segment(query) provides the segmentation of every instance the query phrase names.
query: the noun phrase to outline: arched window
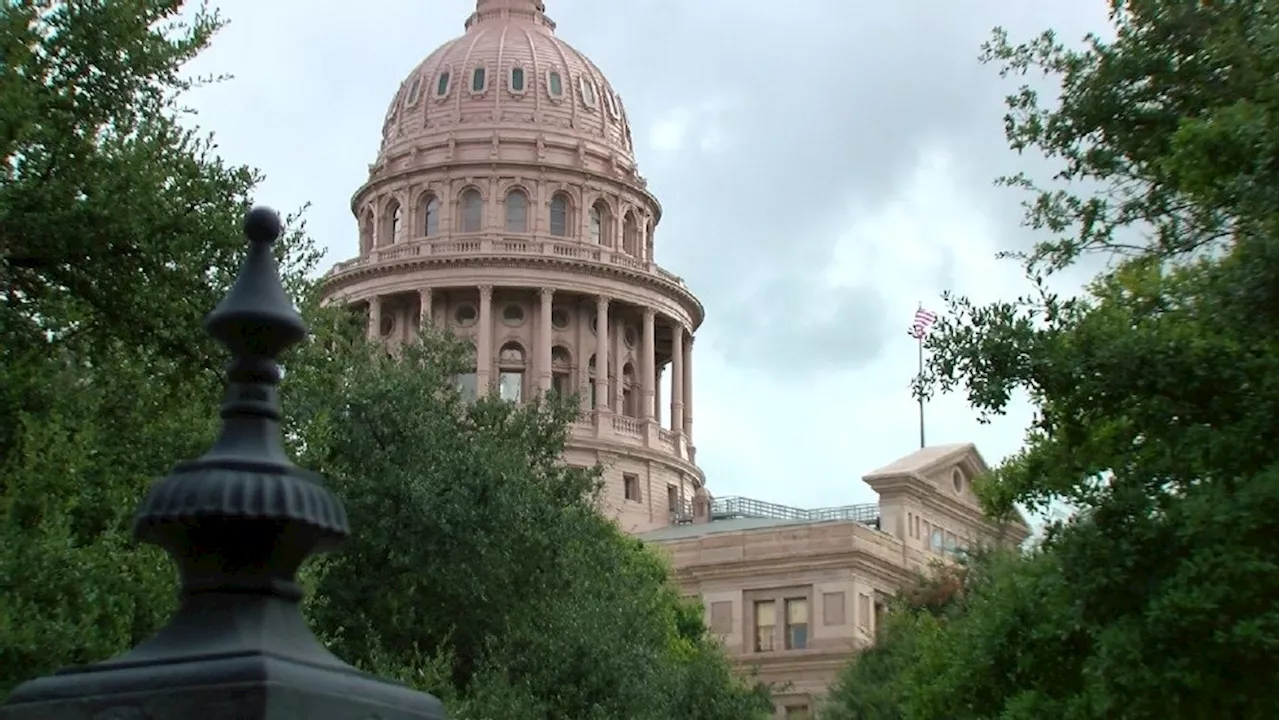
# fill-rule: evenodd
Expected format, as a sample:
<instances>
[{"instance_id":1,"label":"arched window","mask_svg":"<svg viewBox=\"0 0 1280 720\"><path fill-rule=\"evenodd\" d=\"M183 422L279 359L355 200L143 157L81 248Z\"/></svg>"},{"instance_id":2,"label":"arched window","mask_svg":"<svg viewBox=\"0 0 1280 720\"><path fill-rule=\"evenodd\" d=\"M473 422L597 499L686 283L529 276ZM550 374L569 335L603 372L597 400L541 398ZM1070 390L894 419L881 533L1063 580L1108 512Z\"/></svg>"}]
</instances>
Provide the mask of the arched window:
<instances>
[{"instance_id":1,"label":"arched window","mask_svg":"<svg viewBox=\"0 0 1280 720\"><path fill-rule=\"evenodd\" d=\"M552 368L552 391L562 396L568 396L574 393L572 378L572 356L568 348L558 345L552 348L551 358Z\"/></svg>"},{"instance_id":2,"label":"arched window","mask_svg":"<svg viewBox=\"0 0 1280 720\"><path fill-rule=\"evenodd\" d=\"M623 234L623 248L625 252L633 256L639 256L639 225L633 212L628 211L624 217Z\"/></svg>"},{"instance_id":3,"label":"arched window","mask_svg":"<svg viewBox=\"0 0 1280 720\"><path fill-rule=\"evenodd\" d=\"M523 348L517 343L513 341L505 344L500 348L498 362L499 366L498 389L500 399L511 402L521 402L523 393L525 362L525 354Z\"/></svg>"},{"instance_id":4,"label":"arched window","mask_svg":"<svg viewBox=\"0 0 1280 720\"><path fill-rule=\"evenodd\" d=\"M460 373L456 378L456 384L459 391L465 401L473 401L477 398L478 392L476 366L476 349L474 344L468 342L467 346L468 354L468 364L469 370Z\"/></svg>"},{"instance_id":5,"label":"arched window","mask_svg":"<svg viewBox=\"0 0 1280 720\"><path fill-rule=\"evenodd\" d=\"M471 89L472 93L482 93L486 88L486 80L487 82L486 72L484 67L476 67L473 71Z\"/></svg>"},{"instance_id":6,"label":"arched window","mask_svg":"<svg viewBox=\"0 0 1280 720\"><path fill-rule=\"evenodd\" d=\"M428 195L424 202L424 235L428 237L437 235L439 231L440 204L438 198L433 195Z\"/></svg>"},{"instance_id":7,"label":"arched window","mask_svg":"<svg viewBox=\"0 0 1280 720\"><path fill-rule=\"evenodd\" d=\"M611 246L611 239L609 230L610 216L607 206L603 201L597 201L592 207L590 213L590 239L592 243L607 246Z\"/></svg>"},{"instance_id":8,"label":"arched window","mask_svg":"<svg viewBox=\"0 0 1280 720\"><path fill-rule=\"evenodd\" d=\"M511 91L518 93L524 93L525 87L524 68L515 66L510 69L509 84Z\"/></svg>"},{"instance_id":9,"label":"arched window","mask_svg":"<svg viewBox=\"0 0 1280 720\"><path fill-rule=\"evenodd\" d=\"M403 228L403 212L399 202L391 199L383 210L382 221L379 231L378 246L386 246L400 241Z\"/></svg>"},{"instance_id":10,"label":"arched window","mask_svg":"<svg viewBox=\"0 0 1280 720\"><path fill-rule=\"evenodd\" d=\"M526 196L521 190L511 190L505 200L505 227L508 232L514 232L523 233L528 231L528 201Z\"/></svg>"},{"instance_id":11,"label":"arched window","mask_svg":"<svg viewBox=\"0 0 1280 720\"><path fill-rule=\"evenodd\" d=\"M623 415L630 417L638 417L640 404L638 398L638 393L635 382L635 375L634 366L629 362L623 366L623 386L622 390L623 398Z\"/></svg>"},{"instance_id":12,"label":"arched window","mask_svg":"<svg viewBox=\"0 0 1280 720\"><path fill-rule=\"evenodd\" d=\"M436 88L436 96L441 98L447 95L450 87L450 74L448 70L443 70L438 76Z\"/></svg>"},{"instance_id":13,"label":"arched window","mask_svg":"<svg viewBox=\"0 0 1280 720\"><path fill-rule=\"evenodd\" d=\"M460 216L460 232L479 232L482 226L483 202L480 192L474 188L468 188L462 194L460 198L461 211Z\"/></svg>"},{"instance_id":14,"label":"arched window","mask_svg":"<svg viewBox=\"0 0 1280 720\"><path fill-rule=\"evenodd\" d=\"M569 199L564 193L558 192L553 195L550 206L550 235L558 237L565 237L569 235Z\"/></svg>"},{"instance_id":15,"label":"arched window","mask_svg":"<svg viewBox=\"0 0 1280 720\"><path fill-rule=\"evenodd\" d=\"M366 254L371 251L374 245L374 217L372 211L366 211L362 217L360 225L360 250L362 254Z\"/></svg>"}]
</instances>

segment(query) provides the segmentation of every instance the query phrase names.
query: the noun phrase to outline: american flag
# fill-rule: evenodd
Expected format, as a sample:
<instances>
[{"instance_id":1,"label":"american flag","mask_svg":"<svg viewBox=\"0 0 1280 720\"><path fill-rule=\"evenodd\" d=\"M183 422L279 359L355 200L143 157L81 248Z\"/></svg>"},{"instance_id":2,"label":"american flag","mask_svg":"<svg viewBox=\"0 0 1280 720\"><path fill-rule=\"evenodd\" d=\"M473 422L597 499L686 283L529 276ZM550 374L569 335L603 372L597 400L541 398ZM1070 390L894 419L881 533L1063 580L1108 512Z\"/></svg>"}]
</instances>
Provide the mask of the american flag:
<instances>
[{"instance_id":1,"label":"american flag","mask_svg":"<svg viewBox=\"0 0 1280 720\"><path fill-rule=\"evenodd\" d=\"M929 327L938 319L936 314L921 307L916 311L908 332L910 336L918 340L923 339Z\"/></svg>"}]
</instances>

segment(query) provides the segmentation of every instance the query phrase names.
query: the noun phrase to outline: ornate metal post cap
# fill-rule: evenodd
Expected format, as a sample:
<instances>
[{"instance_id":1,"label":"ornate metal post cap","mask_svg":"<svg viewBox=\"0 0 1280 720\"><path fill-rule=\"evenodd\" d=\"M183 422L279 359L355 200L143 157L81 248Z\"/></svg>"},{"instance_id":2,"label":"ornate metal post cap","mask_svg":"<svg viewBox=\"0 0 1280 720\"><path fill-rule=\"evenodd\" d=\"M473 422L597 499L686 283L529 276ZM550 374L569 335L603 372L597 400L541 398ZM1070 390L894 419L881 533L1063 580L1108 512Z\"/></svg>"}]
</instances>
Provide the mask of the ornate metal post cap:
<instances>
[{"instance_id":1,"label":"ornate metal post cap","mask_svg":"<svg viewBox=\"0 0 1280 720\"><path fill-rule=\"evenodd\" d=\"M281 439L278 354L306 338L306 327L283 289L271 247L283 230L279 215L267 208L254 208L247 216L243 228L251 243L242 269L229 293L205 321L206 330L230 351L220 437L203 457L183 464L150 488L135 517L134 531L138 539L165 547L178 565L182 583L180 608L162 630L133 650L106 662L66 670L18 686L0 709L0 720L158 720L204 718L253 720L378 718L382 720L445 720L442 704L429 695L359 672L328 652L314 636L302 618L295 572L310 553L335 548L348 533L346 512L317 475L296 467L288 458Z\"/></svg>"}]
</instances>

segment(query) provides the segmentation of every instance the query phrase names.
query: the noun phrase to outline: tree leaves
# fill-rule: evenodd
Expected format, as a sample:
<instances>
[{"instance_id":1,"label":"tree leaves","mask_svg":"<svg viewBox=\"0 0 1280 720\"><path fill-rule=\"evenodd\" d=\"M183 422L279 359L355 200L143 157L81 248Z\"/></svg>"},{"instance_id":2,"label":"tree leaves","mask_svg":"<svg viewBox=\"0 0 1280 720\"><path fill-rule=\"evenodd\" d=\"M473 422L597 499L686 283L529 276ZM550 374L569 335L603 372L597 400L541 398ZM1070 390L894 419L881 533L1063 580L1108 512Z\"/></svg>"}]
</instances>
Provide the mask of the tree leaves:
<instances>
[{"instance_id":1,"label":"tree leaves","mask_svg":"<svg viewBox=\"0 0 1280 720\"><path fill-rule=\"evenodd\" d=\"M1183 3L1166 0L1117 0L1111 5L1116 39L1087 38L1083 49L1068 48L1050 32L1019 46L998 30L983 54L1011 76L1040 70L1060 81L1061 95L1050 107L1028 86L1009 97L1005 131L1014 150L1034 150L1062 162L1055 186L1041 188L1022 175L1003 182L1031 192L1026 223L1051 237L1020 258L1034 287L1027 297L980 306L954 296L927 342L933 357L917 392L963 389L979 414L1001 413L1015 392L1027 392L1037 412L1023 449L975 485L989 512L1002 515L1018 505L1041 509L1066 501L1077 514L1050 524L1042 544L1023 555L980 557L965 575L964 589L942 608L905 601L874 653L850 667L836 690L832 717L971 718L1261 718L1275 715L1277 644L1277 426L1278 306L1276 4L1272 2ZM1079 296L1064 298L1048 291L1048 277L1087 254L1101 252L1112 262ZM869 693L880 698L873 707L857 699Z\"/></svg>"}]
</instances>

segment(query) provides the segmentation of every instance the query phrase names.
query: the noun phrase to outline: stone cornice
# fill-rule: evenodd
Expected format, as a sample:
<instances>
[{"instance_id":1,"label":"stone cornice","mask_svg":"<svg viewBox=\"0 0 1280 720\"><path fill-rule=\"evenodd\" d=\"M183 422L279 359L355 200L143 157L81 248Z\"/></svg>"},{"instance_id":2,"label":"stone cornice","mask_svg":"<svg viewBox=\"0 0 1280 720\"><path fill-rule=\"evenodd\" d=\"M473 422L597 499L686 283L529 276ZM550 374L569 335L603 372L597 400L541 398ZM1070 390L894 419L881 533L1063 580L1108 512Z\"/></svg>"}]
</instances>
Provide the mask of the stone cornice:
<instances>
[{"instance_id":1,"label":"stone cornice","mask_svg":"<svg viewBox=\"0 0 1280 720\"><path fill-rule=\"evenodd\" d=\"M619 280L656 291L677 302L688 314L694 331L701 324L705 316L705 311L700 301L685 287L660 275L639 269L597 261L552 255L491 252L481 255L454 254L401 257L364 263L344 268L337 266L321 279L322 293L328 300L342 295L342 290L362 280L399 275L419 270L448 267L485 267L550 268L612 280Z\"/></svg>"},{"instance_id":2,"label":"stone cornice","mask_svg":"<svg viewBox=\"0 0 1280 720\"><path fill-rule=\"evenodd\" d=\"M708 581L746 578L770 572L795 573L798 567L805 570L844 569L867 576L873 575L887 584L898 584L911 576L912 571L904 566L891 563L855 547L847 550L805 554L799 558L803 564L798 566L796 556L687 564L675 571L678 581L684 583L699 583ZM680 540L654 541L654 544L670 547L681 541L686 541L694 538L681 538Z\"/></svg>"},{"instance_id":3,"label":"stone cornice","mask_svg":"<svg viewBox=\"0 0 1280 720\"><path fill-rule=\"evenodd\" d=\"M793 673L797 671L827 670L840 671L849 663L851 655L859 650L855 642L850 642L848 647L834 647L814 649L743 653L731 653L730 658L733 663L745 669L757 669L762 672L786 672Z\"/></svg>"}]
</instances>

